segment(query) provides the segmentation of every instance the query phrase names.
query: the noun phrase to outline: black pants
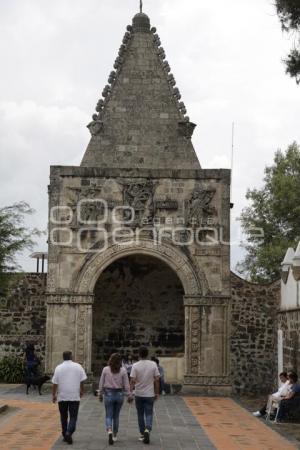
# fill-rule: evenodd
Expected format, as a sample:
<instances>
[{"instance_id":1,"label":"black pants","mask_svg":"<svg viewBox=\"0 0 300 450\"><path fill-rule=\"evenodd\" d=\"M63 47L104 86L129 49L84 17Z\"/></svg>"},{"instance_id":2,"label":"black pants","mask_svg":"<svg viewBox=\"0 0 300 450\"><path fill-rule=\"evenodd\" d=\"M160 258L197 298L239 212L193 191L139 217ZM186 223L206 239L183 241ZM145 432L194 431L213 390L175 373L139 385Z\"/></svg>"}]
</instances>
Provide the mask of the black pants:
<instances>
[{"instance_id":1,"label":"black pants","mask_svg":"<svg viewBox=\"0 0 300 450\"><path fill-rule=\"evenodd\" d=\"M266 415L267 405L266 403L259 411L262 416L265 416Z\"/></svg>"},{"instance_id":2,"label":"black pants","mask_svg":"<svg viewBox=\"0 0 300 450\"><path fill-rule=\"evenodd\" d=\"M58 404L60 413L62 429L62 433L64 437L67 433L71 435L75 432L80 402L78 401L60 401Z\"/></svg>"}]
</instances>

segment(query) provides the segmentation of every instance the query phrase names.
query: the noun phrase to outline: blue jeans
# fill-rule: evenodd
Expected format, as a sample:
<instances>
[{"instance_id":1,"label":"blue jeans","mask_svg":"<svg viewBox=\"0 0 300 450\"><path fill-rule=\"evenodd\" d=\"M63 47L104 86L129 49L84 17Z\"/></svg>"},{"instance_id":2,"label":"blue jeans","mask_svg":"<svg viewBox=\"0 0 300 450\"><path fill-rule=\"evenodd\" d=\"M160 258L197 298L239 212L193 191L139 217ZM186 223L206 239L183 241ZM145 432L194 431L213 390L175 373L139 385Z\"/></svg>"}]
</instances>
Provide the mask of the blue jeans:
<instances>
[{"instance_id":1,"label":"blue jeans","mask_svg":"<svg viewBox=\"0 0 300 450\"><path fill-rule=\"evenodd\" d=\"M150 431L152 430L153 416L154 397L140 397L136 396L135 398L135 402L137 411L139 428L141 434L143 434L145 430L146 429Z\"/></svg>"},{"instance_id":2,"label":"blue jeans","mask_svg":"<svg viewBox=\"0 0 300 450\"><path fill-rule=\"evenodd\" d=\"M27 361L26 365L26 369L27 373L26 375L29 377L33 377L37 376L38 364L36 361Z\"/></svg>"},{"instance_id":3,"label":"blue jeans","mask_svg":"<svg viewBox=\"0 0 300 450\"><path fill-rule=\"evenodd\" d=\"M123 404L124 398L124 393L120 390L106 390L104 397L104 402L106 410L106 429L112 429L114 435L117 435L119 427L119 418L120 412Z\"/></svg>"},{"instance_id":4,"label":"blue jeans","mask_svg":"<svg viewBox=\"0 0 300 450\"><path fill-rule=\"evenodd\" d=\"M62 433L64 437L67 433L71 435L75 432L78 414L80 402L78 401L60 401L58 404L61 418L62 432Z\"/></svg>"}]
</instances>

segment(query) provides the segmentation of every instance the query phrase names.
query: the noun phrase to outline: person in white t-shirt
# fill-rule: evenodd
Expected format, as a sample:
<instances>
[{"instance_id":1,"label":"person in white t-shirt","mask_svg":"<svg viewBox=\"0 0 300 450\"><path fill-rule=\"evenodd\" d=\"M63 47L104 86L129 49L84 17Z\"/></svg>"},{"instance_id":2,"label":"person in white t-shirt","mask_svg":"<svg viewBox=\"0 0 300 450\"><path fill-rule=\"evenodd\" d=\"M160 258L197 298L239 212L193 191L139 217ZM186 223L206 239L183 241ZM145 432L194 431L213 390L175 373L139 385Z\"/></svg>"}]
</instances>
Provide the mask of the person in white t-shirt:
<instances>
[{"instance_id":1,"label":"person in white t-shirt","mask_svg":"<svg viewBox=\"0 0 300 450\"><path fill-rule=\"evenodd\" d=\"M287 374L287 372L281 372L279 375L280 383L280 387L279 385L278 391L275 392L268 397L268 402L259 410L252 413L256 417L262 417L266 416L267 412L271 410L273 402L277 402L278 403L288 394L290 390L290 386Z\"/></svg>"},{"instance_id":2,"label":"person in white t-shirt","mask_svg":"<svg viewBox=\"0 0 300 450\"><path fill-rule=\"evenodd\" d=\"M72 352L66 350L63 354L63 363L56 367L52 380L53 385L52 390L53 403L58 402L61 420L63 438L68 444L72 444L73 442L72 436L76 429L77 420L80 402L80 398L82 397L84 392L83 387L83 383L87 378L86 374L81 365L72 361Z\"/></svg>"},{"instance_id":3,"label":"person in white t-shirt","mask_svg":"<svg viewBox=\"0 0 300 450\"><path fill-rule=\"evenodd\" d=\"M131 384L131 390L135 389L135 402L137 411L140 434L140 440L146 444L150 444L150 433L152 429L153 417L153 411L154 401L159 398L159 382L160 374L156 363L147 359L148 355L148 349L144 346L139 349L139 362L133 364L130 376Z\"/></svg>"}]
</instances>

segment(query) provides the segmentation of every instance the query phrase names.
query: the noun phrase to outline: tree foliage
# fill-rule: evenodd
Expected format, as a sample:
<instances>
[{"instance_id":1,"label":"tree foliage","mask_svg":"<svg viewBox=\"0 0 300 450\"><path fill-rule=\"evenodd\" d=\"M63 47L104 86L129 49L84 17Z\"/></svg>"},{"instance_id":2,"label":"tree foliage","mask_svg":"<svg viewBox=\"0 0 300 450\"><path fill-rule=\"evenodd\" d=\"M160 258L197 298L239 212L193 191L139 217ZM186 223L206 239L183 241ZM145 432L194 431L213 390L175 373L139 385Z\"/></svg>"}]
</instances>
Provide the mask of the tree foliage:
<instances>
[{"instance_id":1,"label":"tree foliage","mask_svg":"<svg viewBox=\"0 0 300 450\"><path fill-rule=\"evenodd\" d=\"M300 84L300 0L276 0L277 13L281 23L283 30L289 33L295 33L295 48L291 49L290 53L285 60L286 67L286 71L290 76L295 78L297 83Z\"/></svg>"},{"instance_id":2,"label":"tree foliage","mask_svg":"<svg viewBox=\"0 0 300 450\"><path fill-rule=\"evenodd\" d=\"M249 207L244 208L239 219L247 241L244 246L247 252L245 259L238 265L237 270L246 275L253 281L262 282L272 281L280 277L280 266L288 247L295 247L300 239L300 148L295 141L284 153L280 150L276 152L273 165L265 168L264 186L260 189L248 190L246 197L251 203Z\"/></svg>"},{"instance_id":3,"label":"tree foliage","mask_svg":"<svg viewBox=\"0 0 300 450\"><path fill-rule=\"evenodd\" d=\"M9 206L0 208L0 293L6 290L8 279L7 274L19 270L20 268L16 261L16 254L26 249L32 249L34 242L34 237L42 235L37 229L28 229L24 223L25 216L33 213L34 212L26 202L20 202Z\"/></svg>"}]
</instances>

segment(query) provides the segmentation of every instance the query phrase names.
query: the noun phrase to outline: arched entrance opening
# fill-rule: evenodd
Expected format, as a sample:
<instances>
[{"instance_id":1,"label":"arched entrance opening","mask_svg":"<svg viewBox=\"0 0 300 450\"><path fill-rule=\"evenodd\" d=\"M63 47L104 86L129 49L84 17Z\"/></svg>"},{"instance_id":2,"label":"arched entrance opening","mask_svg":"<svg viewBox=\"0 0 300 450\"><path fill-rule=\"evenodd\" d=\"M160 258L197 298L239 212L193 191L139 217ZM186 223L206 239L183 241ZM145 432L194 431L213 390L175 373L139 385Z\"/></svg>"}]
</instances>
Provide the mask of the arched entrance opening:
<instances>
[{"instance_id":1,"label":"arched entrance opening","mask_svg":"<svg viewBox=\"0 0 300 450\"><path fill-rule=\"evenodd\" d=\"M175 271L163 261L153 256L138 253L122 257L112 262L100 275L96 283L94 292L95 296L93 308L92 341L92 371L96 375L105 363L112 352L118 351L125 355L130 354L136 355L140 345L147 345L150 349L151 354L160 357L176 357L183 356L185 343L184 294L184 288Z\"/></svg>"}]
</instances>

